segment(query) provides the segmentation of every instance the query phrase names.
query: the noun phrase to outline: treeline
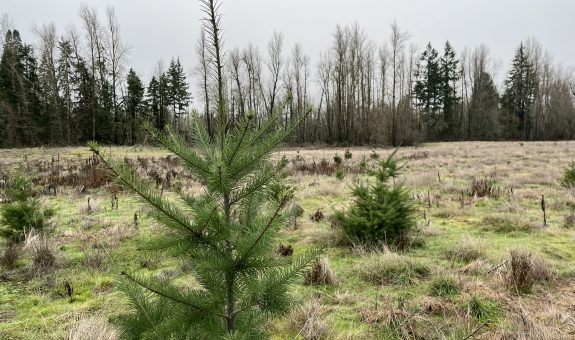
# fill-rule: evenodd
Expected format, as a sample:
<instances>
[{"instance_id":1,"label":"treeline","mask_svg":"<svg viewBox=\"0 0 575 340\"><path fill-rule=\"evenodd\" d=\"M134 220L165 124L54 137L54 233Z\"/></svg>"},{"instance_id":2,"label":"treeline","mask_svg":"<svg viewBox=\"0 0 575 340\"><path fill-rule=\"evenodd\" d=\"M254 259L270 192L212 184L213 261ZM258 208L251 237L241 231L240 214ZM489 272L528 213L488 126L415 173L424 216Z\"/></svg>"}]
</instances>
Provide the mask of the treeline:
<instances>
[{"instance_id":1,"label":"treeline","mask_svg":"<svg viewBox=\"0 0 575 340\"><path fill-rule=\"evenodd\" d=\"M233 125L234 120L252 112L262 118L280 110L284 126L303 113L309 113L293 139L293 143L364 144L407 145L424 141L485 140L550 140L575 138L575 81L572 75L553 63L552 59L535 40L521 42L509 67L504 86L499 89L494 79L495 61L490 58L488 48L483 45L458 55L449 41L438 49L430 44L422 51L409 42L410 36L393 23L388 40L380 44L371 41L359 26L337 27L329 49L321 54L318 65L313 65L299 43L287 50L281 33L274 33L263 53L254 45L227 50L218 76L209 66L213 58L209 49L210 35L201 30L197 45L197 64L189 80L178 58L173 58L166 70L159 64L150 80L145 82L129 66L127 45L121 39L119 22L112 7L107 9L102 21L93 7L81 6L79 13L82 29L70 28L59 36L53 24L33 27L36 39L33 45L23 42L18 31L5 16L0 21L1 36L0 87L0 147L77 144L92 140L113 144L132 144L144 142L146 137L141 128L142 121L151 121L158 129L168 124L188 135L194 119L204 119L212 132L219 109L216 100L222 94ZM197 85L196 103L192 103L189 84ZM215 86L219 75L224 81L225 87Z\"/></svg>"},{"instance_id":2,"label":"treeline","mask_svg":"<svg viewBox=\"0 0 575 340\"><path fill-rule=\"evenodd\" d=\"M191 97L185 72L179 60L172 59L167 70L159 69L147 87L133 69L127 69L128 47L121 39L119 22L113 8L107 8L104 22L99 20L97 10L82 5L79 12L83 26L81 32L73 28L58 37L54 24L33 27L33 32L37 38L34 46L23 42L19 31L13 27L5 15L0 23L2 29L0 69L0 147L36 146L41 145L71 145L93 140L113 144L134 144L142 140L141 121L147 120L155 123L158 128L166 124L181 125L180 118L188 112Z\"/></svg>"}]
</instances>

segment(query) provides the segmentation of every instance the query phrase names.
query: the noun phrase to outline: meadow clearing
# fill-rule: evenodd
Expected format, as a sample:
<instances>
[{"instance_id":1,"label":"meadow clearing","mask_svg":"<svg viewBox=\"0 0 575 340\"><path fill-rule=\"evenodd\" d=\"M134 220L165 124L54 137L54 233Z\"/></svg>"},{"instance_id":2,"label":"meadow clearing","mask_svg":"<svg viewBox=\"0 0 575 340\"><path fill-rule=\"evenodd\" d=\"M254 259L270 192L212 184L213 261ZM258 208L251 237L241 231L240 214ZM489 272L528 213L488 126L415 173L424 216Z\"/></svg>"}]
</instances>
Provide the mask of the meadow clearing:
<instances>
[{"instance_id":1,"label":"meadow clearing","mask_svg":"<svg viewBox=\"0 0 575 340\"><path fill-rule=\"evenodd\" d=\"M297 188L293 202L304 210L291 227L282 230L277 241L283 255L289 255L289 245L297 255L312 245L326 245L322 259L293 291L301 302L288 317L268 324L275 339L564 339L575 337L575 191L560 185L565 167L575 159L575 142L463 142L430 144L398 149L397 158L405 167L402 178L417 206L417 226L410 240L400 250L383 245L373 248L350 244L330 218L337 210L344 210L351 202L352 185L368 179L365 172L394 150L377 148L351 148L345 157L347 148L285 148L276 153L274 157L286 156L290 163L286 180ZM148 209L130 192L122 190L112 183L86 147L0 150L0 177L19 171L32 177L43 206L54 208L46 239L30 233L18 253L12 269L3 264L0 276L0 339L85 339L97 333L100 339L115 339L114 318L128 310L129 306L117 288L119 273L124 270L140 272L174 280L183 287L197 288L192 269L185 262L167 255L138 250L141 243L159 230L146 213ZM142 176L149 178L164 195L173 195L175 190L198 192L202 189L170 155L160 149L136 146L110 148L113 155L132 164ZM46 266L38 266L37 251L43 247L55 256ZM527 285L519 283L522 269L530 272ZM541 205L542 195L545 201L546 226ZM334 157L337 153L342 164L337 167Z\"/></svg>"}]
</instances>

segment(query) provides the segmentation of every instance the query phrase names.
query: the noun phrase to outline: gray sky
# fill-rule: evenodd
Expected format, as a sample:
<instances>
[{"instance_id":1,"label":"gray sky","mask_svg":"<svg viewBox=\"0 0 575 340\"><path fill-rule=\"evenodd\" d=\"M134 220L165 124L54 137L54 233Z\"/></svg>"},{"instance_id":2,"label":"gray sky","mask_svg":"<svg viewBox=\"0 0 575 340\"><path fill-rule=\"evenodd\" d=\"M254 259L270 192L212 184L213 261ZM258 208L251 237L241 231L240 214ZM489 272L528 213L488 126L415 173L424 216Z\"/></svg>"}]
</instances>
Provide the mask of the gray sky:
<instances>
[{"instance_id":1,"label":"gray sky","mask_svg":"<svg viewBox=\"0 0 575 340\"><path fill-rule=\"evenodd\" d=\"M493 58L501 61L500 76L506 71L515 49L520 41L534 36L553 56L555 61L566 67L575 66L575 0L569 0L309 0L224 0L222 9L224 14L223 20L226 48L246 45L251 42L260 48L260 52L265 53L265 45L275 30L284 32L287 48L299 42L315 64L320 52L328 49L336 26L357 23L365 30L369 38L379 44L388 39L390 23L396 20L400 27L411 34L411 42L422 48L429 40L437 48L441 48L445 40L450 40L458 52L484 43L489 47ZM131 46L130 65L147 80L159 59L167 60L178 55L189 72L195 64L195 46L200 26L200 7L197 0L89 0L84 3L98 8L102 20L106 5L114 6L120 21L123 39ZM33 23L54 22L61 33L70 22L81 28L77 13L82 1L62 0L1 0L0 11L9 14L28 42L33 38L29 30Z\"/></svg>"}]
</instances>

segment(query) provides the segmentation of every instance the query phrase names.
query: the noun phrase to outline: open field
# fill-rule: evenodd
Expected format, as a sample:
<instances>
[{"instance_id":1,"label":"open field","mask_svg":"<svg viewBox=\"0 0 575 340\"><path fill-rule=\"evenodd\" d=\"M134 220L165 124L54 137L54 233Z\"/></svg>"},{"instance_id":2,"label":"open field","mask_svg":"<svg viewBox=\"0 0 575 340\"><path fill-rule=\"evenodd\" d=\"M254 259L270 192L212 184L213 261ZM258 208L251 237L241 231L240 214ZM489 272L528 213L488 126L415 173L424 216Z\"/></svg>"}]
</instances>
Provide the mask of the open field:
<instances>
[{"instance_id":1,"label":"open field","mask_svg":"<svg viewBox=\"0 0 575 340\"><path fill-rule=\"evenodd\" d=\"M351 148L352 158L343 160L344 178L339 180L334 174L333 157L336 153L343 157L345 149L285 149L277 153L290 159L288 182L297 187L295 202L305 210L294 226L282 231L278 244L292 245L295 253L301 253L311 245L326 245L323 262L332 270L333 282L327 285L306 285L303 277L294 292L301 300L301 307L292 311L288 318L269 324L276 339L372 339L565 339L575 337L575 191L560 186L564 168L575 159L575 142L491 143L468 142L434 144L399 149L397 157L406 167L403 177L418 207L417 230L408 249L367 249L349 244L330 220L330 215L349 206L352 184L367 180L364 169L375 166L374 152L384 159L392 149ZM43 205L55 208L48 235L57 262L50 268L33 268L29 249L24 247L14 269L3 268L0 277L0 339L63 339L88 327L100 330L129 308L117 288L117 275L123 270L136 271L174 279L187 288L197 285L189 266L164 254L151 254L137 250L138 245L158 229L146 215L146 208L129 192L118 190L91 162L88 148L0 150L0 179L9 172L20 171L32 176ZM176 188L195 193L202 188L163 150L144 147L118 147L110 150L119 158L125 158L169 196ZM510 252L518 249L531 254L530 261L539 274L532 291L520 294L509 281L511 267ZM473 180L489 182L491 189L486 197L473 193ZM326 217L315 222L309 217L319 209ZM542 194L546 202L547 226L543 226ZM118 209L111 209L112 195L118 196ZM74 289L70 297L67 291L66 283Z\"/></svg>"}]
</instances>

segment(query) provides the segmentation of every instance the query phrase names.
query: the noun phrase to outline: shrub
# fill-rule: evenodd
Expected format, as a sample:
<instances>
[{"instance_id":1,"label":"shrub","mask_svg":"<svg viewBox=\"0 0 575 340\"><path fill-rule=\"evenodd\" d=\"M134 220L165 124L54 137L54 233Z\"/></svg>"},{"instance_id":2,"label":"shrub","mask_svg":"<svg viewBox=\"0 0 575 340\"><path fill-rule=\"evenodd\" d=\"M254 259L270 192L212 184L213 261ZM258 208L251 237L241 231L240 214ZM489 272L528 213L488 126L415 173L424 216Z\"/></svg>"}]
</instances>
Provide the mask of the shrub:
<instances>
[{"instance_id":1,"label":"shrub","mask_svg":"<svg viewBox=\"0 0 575 340\"><path fill-rule=\"evenodd\" d=\"M296 203L295 202L292 206L292 213L294 217L294 228L297 228L297 219L304 215L304 209L299 205Z\"/></svg>"},{"instance_id":2,"label":"shrub","mask_svg":"<svg viewBox=\"0 0 575 340\"><path fill-rule=\"evenodd\" d=\"M562 185L567 188L571 188L575 187L575 162L573 162L566 168L565 168L563 177L561 181Z\"/></svg>"},{"instance_id":3,"label":"shrub","mask_svg":"<svg viewBox=\"0 0 575 340\"><path fill-rule=\"evenodd\" d=\"M38 230L42 230L46 223L47 219L53 215L53 211L49 209L42 209L38 200L33 197L34 193L30 179L20 175L12 177L7 185L6 193L10 203L0 205L0 236L6 239L10 242L18 242L23 240L26 232L32 229Z\"/></svg>"},{"instance_id":4,"label":"shrub","mask_svg":"<svg viewBox=\"0 0 575 340\"><path fill-rule=\"evenodd\" d=\"M335 177L339 180L343 180L345 177L345 171L344 173L343 169L339 168L337 170L336 168Z\"/></svg>"},{"instance_id":5,"label":"shrub","mask_svg":"<svg viewBox=\"0 0 575 340\"><path fill-rule=\"evenodd\" d=\"M310 220L315 221L313 222L318 222L322 221L325 217L324 213L320 210L322 209L317 209L314 213L310 215Z\"/></svg>"},{"instance_id":6,"label":"shrub","mask_svg":"<svg viewBox=\"0 0 575 340\"><path fill-rule=\"evenodd\" d=\"M484 197L490 197L495 198L499 197L500 192L500 188L496 184L495 178L473 178L471 183L469 192L471 196Z\"/></svg>"},{"instance_id":7,"label":"shrub","mask_svg":"<svg viewBox=\"0 0 575 340\"><path fill-rule=\"evenodd\" d=\"M353 156L351 151L348 149L346 149L344 154L344 158L347 160L352 159Z\"/></svg>"},{"instance_id":8,"label":"shrub","mask_svg":"<svg viewBox=\"0 0 575 340\"><path fill-rule=\"evenodd\" d=\"M430 295L434 296L443 297L450 297L459 294L460 290L460 285L457 279L453 277L449 276L440 276L433 279L430 285Z\"/></svg>"},{"instance_id":9,"label":"shrub","mask_svg":"<svg viewBox=\"0 0 575 340\"><path fill-rule=\"evenodd\" d=\"M20 175L16 175L9 179L7 183L6 191L6 195L9 201L25 201L34 196L33 186L31 180L27 177Z\"/></svg>"},{"instance_id":10,"label":"shrub","mask_svg":"<svg viewBox=\"0 0 575 340\"><path fill-rule=\"evenodd\" d=\"M430 268L424 263L396 253L387 252L385 253L375 253L364 259L357 268L360 277L365 281L375 284L381 285L385 284L402 285L411 285L415 283L420 279L428 277L431 272Z\"/></svg>"},{"instance_id":11,"label":"shrub","mask_svg":"<svg viewBox=\"0 0 575 340\"><path fill-rule=\"evenodd\" d=\"M394 242L412 229L415 223L414 215L415 209L409 192L402 183L390 184L390 180L398 177L401 169L394 160L395 151L384 161L380 162L379 169L371 174L376 182L372 184L361 184L354 187L352 194L354 198L354 203L347 212L337 212L334 217L348 237L365 243Z\"/></svg>"},{"instance_id":12,"label":"shrub","mask_svg":"<svg viewBox=\"0 0 575 340\"><path fill-rule=\"evenodd\" d=\"M334 162L336 166L340 166L342 163L342 159L340 155L336 153L333 158Z\"/></svg>"},{"instance_id":13,"label":"shrub","mask_svg":"<svg viewBox=\"0 0 575 340\"><path fill-rule=\"evenodd\" d=\"M366 159L365 158L365 157L360 161L359 166L361 170L366 171L368 167L368 163Z\"/></svg>"},{"instance_id":14,"label":"shrub","mask_svg":"<svg viewBox=\"0 0 575 340\"><path fill-rule=\"evenodd\" d=\"M285 246L282 244L280 244L277 250L277 253L281 256L283 257L292 256L294 251L292 245Z\"/></svg>"},{"instance_id":15,"label":"shrub","mask_svg":"<svg viewBox=\"0 0 575 340\"><path fill-rule=\"evenodd\" d=\"M549 281L553 278L553 274L548 263L540 257L524 250L516 250L518 249L510 251L510 256L508 270L506 278L508 285L513 289L520 293L531 293L533 286L536 282Z\"/></svg>"}]
</instances>

